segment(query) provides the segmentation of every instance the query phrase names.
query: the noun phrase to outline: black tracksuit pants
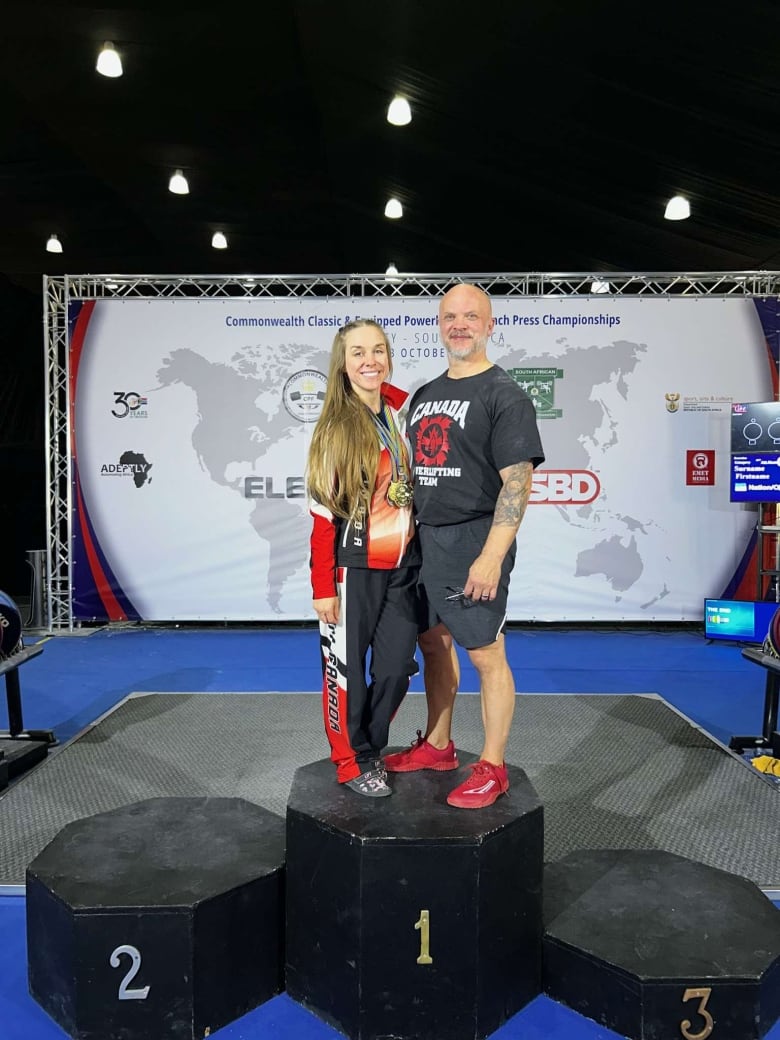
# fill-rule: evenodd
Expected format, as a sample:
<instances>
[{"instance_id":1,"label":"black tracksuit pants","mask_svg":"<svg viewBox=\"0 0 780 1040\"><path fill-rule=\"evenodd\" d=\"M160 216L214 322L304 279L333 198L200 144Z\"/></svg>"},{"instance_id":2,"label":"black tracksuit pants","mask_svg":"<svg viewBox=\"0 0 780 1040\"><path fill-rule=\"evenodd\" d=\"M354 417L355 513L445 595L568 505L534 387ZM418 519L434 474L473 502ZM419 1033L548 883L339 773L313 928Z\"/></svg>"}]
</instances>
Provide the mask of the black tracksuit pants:
<instances>
[{"instance_id":1,"label":"black tracksuit pants","mask_svg":"<svg viewBox=\"0 0 780 1040\"><path fill-rule=\"evenodd\" d=\"M337 581L340 609L338 625L320 623L323 673L323 712L326 732L331 748L331 759L336 764L338 781L343 783L372 768L387 744L390 724L408 689L410 677L419 670L414 657L418 630L416 590L419 568L415 566L386 570L362 568L337 568ZM369 649L368 678L366 674L367 658Z\"/></svg>"}]
</instances>

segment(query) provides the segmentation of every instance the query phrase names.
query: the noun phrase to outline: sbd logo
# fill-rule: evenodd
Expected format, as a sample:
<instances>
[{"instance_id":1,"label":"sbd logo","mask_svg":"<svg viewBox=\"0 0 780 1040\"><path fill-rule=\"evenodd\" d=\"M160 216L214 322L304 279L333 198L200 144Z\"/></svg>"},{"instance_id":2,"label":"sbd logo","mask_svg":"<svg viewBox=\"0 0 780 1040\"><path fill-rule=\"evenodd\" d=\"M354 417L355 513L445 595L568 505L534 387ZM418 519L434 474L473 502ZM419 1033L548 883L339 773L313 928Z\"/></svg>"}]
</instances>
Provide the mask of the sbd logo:
<instances>
[{"instance_id":1,"label":"sbd logo","mask_svg":"<svg viewBox=\"0 0 780 1040\"><path fill-rule=\"evenodd\" d=\"M529 499L529 503L570 504L586 504L596 499L602 490L598 477L590 471L548 470L536 470L533 475L532 491Z\"/></svg>"}]
</instances>

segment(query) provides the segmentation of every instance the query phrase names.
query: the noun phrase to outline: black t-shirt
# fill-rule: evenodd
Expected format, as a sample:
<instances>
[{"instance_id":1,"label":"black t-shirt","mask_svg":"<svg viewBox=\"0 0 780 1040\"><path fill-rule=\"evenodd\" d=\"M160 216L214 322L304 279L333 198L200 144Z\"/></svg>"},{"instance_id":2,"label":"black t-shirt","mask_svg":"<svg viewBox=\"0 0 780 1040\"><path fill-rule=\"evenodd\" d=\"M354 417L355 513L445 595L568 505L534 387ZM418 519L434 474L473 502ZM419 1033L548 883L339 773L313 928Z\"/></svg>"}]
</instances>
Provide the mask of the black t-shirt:
<instances>
[{"instance_id":1,"label":"black t-shirt","mask_svg":"<svg viewBox=\"0 0 780 1040\"><path fill-rule=\"evenodd\" d=\"M502 484L499 469L525 461L531 461L534 467L545 461L533 401L502 368L494 365L480 374L453 380L445 373L419 389L412 397L408 410L407 425L414 477L414 506L419 522L436 526L458 523L493 513Z\"/></svg>"}]
</instances>

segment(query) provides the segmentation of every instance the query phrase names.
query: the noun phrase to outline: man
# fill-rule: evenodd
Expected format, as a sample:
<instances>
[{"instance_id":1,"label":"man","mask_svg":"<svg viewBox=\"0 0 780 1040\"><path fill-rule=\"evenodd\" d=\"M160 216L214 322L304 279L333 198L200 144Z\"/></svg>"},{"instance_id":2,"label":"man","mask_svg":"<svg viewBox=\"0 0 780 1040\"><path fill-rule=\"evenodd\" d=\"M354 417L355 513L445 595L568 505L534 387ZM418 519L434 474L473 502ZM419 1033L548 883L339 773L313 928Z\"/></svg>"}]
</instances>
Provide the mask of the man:
<instances>
[{"instance_id":1,"label":"man","mask_svg":"<svg viewBox=\"0 0 780 1040\"><path fill-rule=\"evenodd\" d=\"M421 584L424 593L427 629L420 636L428 710L427 730L405 751L385 757L385 768L392 772L457 769L458 761L451 735L452 716L459 680L459 666L455 643L465 648L479 676L485 743L470 776L448 795L448 804L475 809L490 805L509 788L504 755L514 709L515 685L506 657L504 634L509 578L515 559L517 532L527 506L534 468L544 460L533 403L508 374L487 358L487 342L495 324L489 297L475 285L459 284L445 294L439 308L439 330L448 354L448 370L413 394L408 413L407 428L413 456L415 505L423 557Z\"/></svg>"}]
</instances>

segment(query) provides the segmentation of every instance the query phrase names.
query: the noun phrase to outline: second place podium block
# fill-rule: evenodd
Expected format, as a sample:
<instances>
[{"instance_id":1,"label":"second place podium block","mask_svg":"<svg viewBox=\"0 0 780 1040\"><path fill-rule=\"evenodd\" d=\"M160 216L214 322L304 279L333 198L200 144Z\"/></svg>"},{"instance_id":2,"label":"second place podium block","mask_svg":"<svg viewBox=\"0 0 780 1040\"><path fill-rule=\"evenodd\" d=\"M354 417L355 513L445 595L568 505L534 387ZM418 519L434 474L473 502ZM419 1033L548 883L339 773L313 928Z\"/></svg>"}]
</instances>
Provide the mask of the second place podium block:
<instances>
[{"instance_id":1,"label":"second place podium block","mask_svg":"<svg viewBox=\"0 0 780 1040\"><path fill-rule=\"evenodd\" d=\"M69 823L31 863L27 871L27 930L30 993L74 1040L199 1040L277 994L282 989L284 821L267 810L237 798L155 798Z\"/></svg>"}]
</instances>

